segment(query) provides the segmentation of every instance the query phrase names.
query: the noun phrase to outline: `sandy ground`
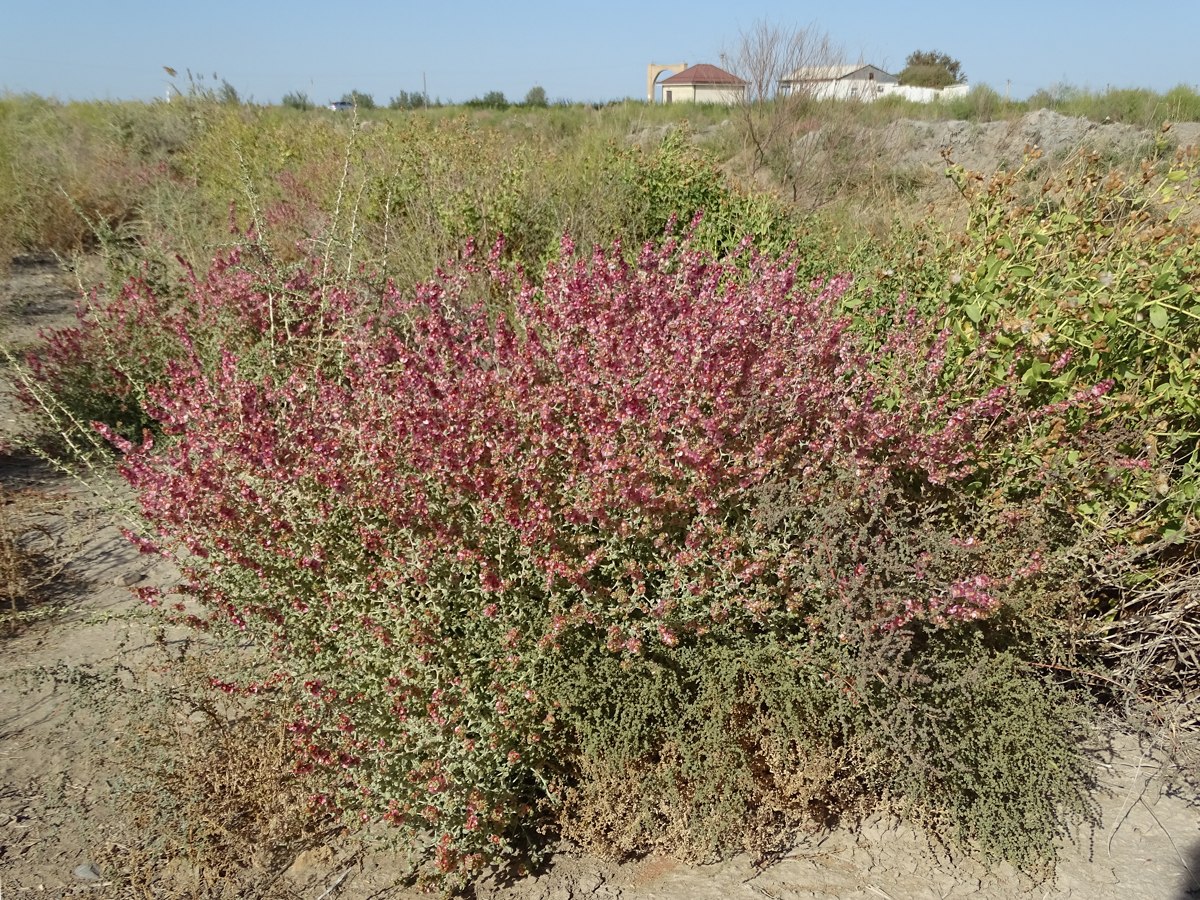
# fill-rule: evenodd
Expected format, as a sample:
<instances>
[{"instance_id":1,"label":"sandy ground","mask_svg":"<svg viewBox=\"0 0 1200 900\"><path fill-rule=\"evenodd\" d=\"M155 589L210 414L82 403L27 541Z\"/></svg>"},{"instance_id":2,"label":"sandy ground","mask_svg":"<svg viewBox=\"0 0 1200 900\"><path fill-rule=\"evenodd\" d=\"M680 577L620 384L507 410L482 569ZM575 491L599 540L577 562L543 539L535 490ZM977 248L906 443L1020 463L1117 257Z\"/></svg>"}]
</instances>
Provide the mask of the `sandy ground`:
<instances>
[{"instance_id":1,"label":"sandy ground","mask_svg":"<svg viewBox=\"0 0 1200 900\"><path fill-rule=\"evenodd\" d=\"M121 538L107 501L34 460L19 456L0 460L4 520L29 548L44 551L45 576L62 567L43 590L43 615L15 634L0 636L5 664L0 672L0 898L52 897L194 896L206 874L182 865L163 875L155 891L136 893L113 867L114 849L152 843L153 835L140 834L122 797L120 760L128 758L128 743L137 732L137 688L186 643L184 634L162 631L131 595L131 586L169 583L170 565L139 554ZM1184 900L1200 896L1200 796L1166 762L1161 749L1126 734L1096 736L1107 749L1096 754L1100 823L1063 845L1055 879L1038 884L1006 868L991 871L969 858L951 857L928 836L903 823L876 818L855 829L816 834L764 869L745 856L710 867L690 867L658 856L620 865L563 851L540 873L505 885L486 880L475 887L476 896L509 900L568 900L572 898L791 898L916 900L920 898L1078 898L1082 900ZM377 847L360 835L341 835L278 863L269 896L319 899L418 896L400 884L404 854ZM68 323L74 293L53 259L18 259L0 289L0 317L8 346L28 344L39 327ZM225 896L266 896L261 879L252 886L226 885ZM9 402L0 407L0 436L20 429Z\"/></svg>"}]
</instances>

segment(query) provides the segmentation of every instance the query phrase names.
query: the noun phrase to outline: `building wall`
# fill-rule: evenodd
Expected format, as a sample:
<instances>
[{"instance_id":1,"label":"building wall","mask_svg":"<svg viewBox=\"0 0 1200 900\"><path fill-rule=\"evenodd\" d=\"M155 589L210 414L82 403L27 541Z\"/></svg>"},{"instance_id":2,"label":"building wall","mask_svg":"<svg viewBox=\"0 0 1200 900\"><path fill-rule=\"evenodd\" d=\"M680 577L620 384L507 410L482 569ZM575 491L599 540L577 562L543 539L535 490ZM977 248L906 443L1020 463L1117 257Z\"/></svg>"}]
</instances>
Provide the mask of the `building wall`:
<instances>
[{"instance_id":1,"label":"building wall","mask_svg":"<svg viewBox=\"0 0 1200 900\"><path fill-rule=\"evenodd\" d=\"M874 81L847 78L834 81L806 82L795 86L792 92L807 94L817 100L834 99L854 99L868 101L876 99L881 95L884 89L891 86Z\"/></svg>"},{"instance_id":2,"label":"building wall","mask_svg":"<svg viewBox=\"0 0 1200 900\"><path fill-rule=\"evenodd\" d=\"M916 102L927 103L966 95L970 89L969 85L962 84L940 89L901 85L897 83L873 82L850 79L843 79L838 81L810 82L794 86L790 93L806 92L817 100L834 99L851 99L869 102L888 96L897 95Z\"/></svg>"},{"instance_id":3,"label":"building wall","mask_svg":"<svg viewBox=\"0 0 1200 900\"><path fill-rule=\"evenodd\" d=\"M741 102L745 93L745 88L740 86L722 85L696 85L695 90L695 102L729 105L734 105Z\"/></svg>"},{"instance_id":4,"label":"building wall","mask_svg":"<svg viewBox=\"0 0 1200 900\"><path fill-rule=\"evenodd\" d=\"M842 81L859 81L874 82L882 84L898 83L898 77L873 66L864 66L864 67L839 80Z\"/></svg>"},{"instance_id":5,"label":"building wall","mask_svg":"<svg viewBox=\"0 0 1200 900\"><path fill-rule=\"evenodd\" d=\"M898 77L871 65L864 65L840 77L835 77L837 67L810 67L809 80L791 81L781 81L780 90L784 95L806 94L818 99L853 99L874 100L888 88L898 83ZM828 71L829 75L817 75L822 69Z\"/></svg>"},{"instance_id":6,"label":"building wall","mask_svg":"<svg viewBox=\"0 0 1200 900\"><path fill-rule=\"evenodd\" d=\"M695 86L691 85L668 85L664 84L662 87L664 103L695 102ZM670 95L668 100L668 91Z\"/></svg>"},{"instance_id":7,"label":"building wall","mask_svg":"<svg viewBox=\"0 0 1200 900\"><path fill-rule=\"evenodd\" d=\"M741 101L745 88L726 85L676 85L663 84L663 103L672 103L689 102L733 105ZM671 93L668 101L668 92Z\"/></svg>"},{"instance_id":8,"label":"building wall","mask_svg":"<svg viewBox=\"0 0 1200 900\"><path fill-rule=\"evenodd\" d=\"M898 95L912 101L926 103L949 99L966 95L970 89L969 85L963 84L954 85L941 89L893 84L895 85L885 85L881 96Z\"/></svg>"}]
</instances>

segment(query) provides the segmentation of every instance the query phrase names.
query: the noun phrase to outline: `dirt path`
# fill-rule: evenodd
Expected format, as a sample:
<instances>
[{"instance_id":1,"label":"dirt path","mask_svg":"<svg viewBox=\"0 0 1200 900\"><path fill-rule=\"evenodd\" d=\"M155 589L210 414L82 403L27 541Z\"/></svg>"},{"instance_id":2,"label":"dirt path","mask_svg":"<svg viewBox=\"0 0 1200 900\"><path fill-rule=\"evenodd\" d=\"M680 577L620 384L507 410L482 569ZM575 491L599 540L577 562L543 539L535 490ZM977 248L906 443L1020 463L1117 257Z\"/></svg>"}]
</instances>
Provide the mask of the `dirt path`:
<instances>
[{"instance_id":1,"label":"dirt path","mask_svg":"<svg viewBox=\"0 0 1200 900\"><path fill-rule=\"evenodd\" d=\"M5 520L21 542L44 542L45 565L64 564L42 597L48 613L0 640L5 662L0 678L0 897L252 896L310 898L419 897L397 883L403 872L403 854L375 846L363 835L341 835L231 875L213 874L185 858L147 855L159 836L147 832L145 812L131 806L127 760L136 759L148 725L162 710L149 701L172 683L166 664L189 653L190 637L177 630L165 629L131 597L130 586L169 583L173 573L166 562L138 555L121 537L105 504L80 486L25 456L0 461ZM1006 868L991 872L971 859L952 859L926 836L901 823L873 819L856 831L838 830L815 835L762 871L746 856L712 867L690 867L658 857L620 865L566 853L556 855L544 873L505 885L483 882L476 895L502 900L570 900L574 898L729 898L788 898L916 900L920 898L1087 898L1091 900L1178 900L1200 896L1200 799L1195 792L1174 788L1160 751L1119 735L1097 758L1101 825L1063 847L1056 880L1038 885ZM0 292L8 343L28 343L38 327L68 322L73 292L52 260L19 260ZM5 434L21 427L6 403L0 416ZM135 890L130 866L153 887Z\"/></svg>"}]
</instances>

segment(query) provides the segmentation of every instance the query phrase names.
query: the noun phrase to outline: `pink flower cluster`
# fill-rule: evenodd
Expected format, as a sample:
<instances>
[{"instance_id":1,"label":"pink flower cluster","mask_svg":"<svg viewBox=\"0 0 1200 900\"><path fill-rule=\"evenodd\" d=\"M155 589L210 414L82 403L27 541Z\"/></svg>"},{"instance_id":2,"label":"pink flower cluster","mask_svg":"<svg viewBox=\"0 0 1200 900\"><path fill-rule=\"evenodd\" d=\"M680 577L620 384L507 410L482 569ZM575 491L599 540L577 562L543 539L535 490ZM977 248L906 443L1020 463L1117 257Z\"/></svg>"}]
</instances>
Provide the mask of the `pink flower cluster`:
<instances>
[{"instance_id":1,"label":"pink flower cluster","mask_svg":"<svg viewBox=\"0 0 1200 900\"><path fill-rule=\"evenodd\" d=\"M935 389L943 344L911 317L873 353L855 339L836 307L850 279L800 286L790 266L762 258L723 262L674 243L645 249L633 264L617 248L573 261L570 244L539 285L471 261L407 296L387 287L373 316L335 332L338 370L311 359L265 375L227 349L213 368L194 350L156 393L152 411L173 439L166 448L142 447L124 462L151 522L196 554L214 552L265 577L278 564L320 576L334 548L302 541L312 518L352 509L356 551L380 567L364 574L375 583L420 582L436 561L451 558L473 571L494 618L514 580L513 559L525 560L570 623L616 625L624 639L667 643L711 614L713 581L754 581L731 523L744 516L757 486L837 467L856 474L863 496L901 474L941 483L965 476L990 433L1009 419L1005 387L957 404ZM237 307L254 333L269 333L269 306L236 267L221 266L193 291L198 308ZM312 297L287 341L301 343L313 309L336 309L347 317L362 298L338 291L335 304ZM415 566L391 564L401 533ZM316 502L297 521L296 495Z\"/></svg>"}]
</instances>

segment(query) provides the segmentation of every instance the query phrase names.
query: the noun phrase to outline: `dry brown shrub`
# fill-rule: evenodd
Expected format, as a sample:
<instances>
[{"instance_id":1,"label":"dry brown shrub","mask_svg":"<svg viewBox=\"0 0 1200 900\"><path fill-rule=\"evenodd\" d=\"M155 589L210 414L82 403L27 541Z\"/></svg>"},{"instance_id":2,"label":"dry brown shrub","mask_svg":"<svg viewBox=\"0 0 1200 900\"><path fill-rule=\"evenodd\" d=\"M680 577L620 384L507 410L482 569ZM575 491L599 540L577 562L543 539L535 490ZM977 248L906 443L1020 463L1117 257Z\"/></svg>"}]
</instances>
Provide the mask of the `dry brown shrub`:
<instances>
[{"instance_id":1,"label":"dry brown shrub","mask_svg":"<svg viewBox=\"0 0 1200 900\"><path fill-rule=\"evenodd\" d=\"M765 859L787 850L799 835L866 810L860 789L846 777L848 753L806 754L802 759L793 747L757 747L752 765L754 783L748 797L722 803L698 796L704 785L679 776L685 766L677 745L663 746L658 759L623 769L592 758L583 762L579 782L565 793L559 819L562 837L590 853L615 860L658 854L696 864L712 863L732 851L744 850ZM647 784L672 786L665 792L646 792ZM738 803L740 815L731 816L730 802Z\"/></svg>"},{"instance_id":2,"label":"dry brown shrub","mask_svg":"<svg viewBox=\"0 0 1200 900\"><path fill-rule=\"evenodd\" d=\"M1128 720L1156 733L1166 745L1185 755L1200 756L1200 538L1193 534L1169 540L1157 540L1133 547L1117 547L1103 557L1104 562L1094 574L1095 592L1105 605L1105 613L1097 618L1084 640L1086 650L1097 657L1104 667L1104 687L1111 692Z\"/></svg>"},{"instance_id":3,"label":"dry brown shrub","mask_svg":"<svg viewBox=\"0 0 1200 900\"><path fill-rule=\"evenodd\" d=\"M0 488L0 609L2 609L6 628L12 627L13 620L20 611L29 591L29 581L32 568L28 557L19 547L7 500Z\"/></svg>"},{"instance_id":4,"label":"dry brown shrub","mask_svg":"<svg viewBox=\"0 0 1200 900\"><path fill-rule=\"evenodd\" d=\"M108 844L99 860L136 894L147 897L184 896L199 898L289 898L299 896L284 875L299 854L318 845L341 827L332 811L311 801L320 789L311 778L294 775L290 736L283 721L273 716L255 698L215 699L207 686L208 674L216 670L214 659L184 662L167 678L183 680L174 688L161 690L167 707L161 715L141 714L122 750L125 778L121 806L129 834L139 836L130 842Z\"/></svg>"},{"instance_id":5,"label":"dry brown shrub","mask_svg":"<svg viewBox=\"0 0 1200 900\"><path fill-rule=\"evenodd\" d=\"M772 690L746 678L721 716L705 724L684 717L664 730L662 744L632 760L622 752L579 754L576 777L563 794L557 813L561 836L591 853L617 860L657 853L700 865L744 850L766 859L792 846L799 835L861 816L871 806L862 776L868 764L858 747L812 734L810 741L799 735L793 711L784 712Z\"/></svg>"},{"instance_id":6,"label":"dry brown shrub","mask_svg":"<svg viewBox=\"0 0 1200 900\"><path fill-rule=\"evenodd\" d=\"M52 534L40 524L28 522L18 511L12 493L0 486L0 635L11 635L52 610L53 584L62 572L63 562L44 551L55 543Z\"/></svg>"}]
</instances>

